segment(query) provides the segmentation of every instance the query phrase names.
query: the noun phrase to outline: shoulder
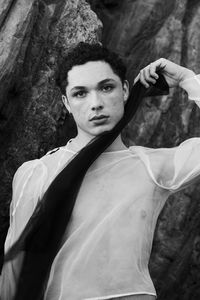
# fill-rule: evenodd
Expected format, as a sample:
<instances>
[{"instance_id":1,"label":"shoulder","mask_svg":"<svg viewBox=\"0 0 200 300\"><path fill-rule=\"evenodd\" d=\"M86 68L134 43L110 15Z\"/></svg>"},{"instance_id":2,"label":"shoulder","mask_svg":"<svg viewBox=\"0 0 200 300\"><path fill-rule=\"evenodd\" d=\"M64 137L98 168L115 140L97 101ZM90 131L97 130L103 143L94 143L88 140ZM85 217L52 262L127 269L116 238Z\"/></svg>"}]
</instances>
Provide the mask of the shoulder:
<instances>
[{"instance_id":1,"label":"shoulder","mask_svg":"<svg viewBox=\"0 0 200 300\"><path fill-rule=\"evenodd\" d=\"M160 170L160 168L162 168L164 163L166 163L166 161L171 161L173 158L174 152L176 148L175 147L171 148L152 148L141 146L133 146L129 148L131 153L132 153L138 156L139 159L142 160L146 167Z\"/></svg>"},{"instance_id":2,"label":"shoulder","mask_svg":"<svg viewBox=\"0 0 200 300\"><path fill-rule=\"evenodd\" d=\"M58 151L62 150L64 147L57 147L55 148L50 150L43 156L49 156L53 154Z\"/></svg>"},{"instance_id":3,"label":"shoulder","mask_svg":"<svg viewBox=\"0 0 200 300\"><path fill-rule=\"evenodd\" d=\"M130 152L139 156L147 156L152 159L157 158L161 158L165 156L168 150L172 148L153 148L141 146L136 145L138 146L133 146L129 147Z\"/></svg>"},{"instance_id":4,"label":"shoulder","mask_svg":"<svg viewBox=\"0 0 200 300\"><path fill-rule=\"evenodd\" d=\"M31 175L33 175L33 173L37 173L37 175L39 175L43 173L47 167L45 162L53 160L55 156L57 156L61 154L61 150L59 150L63 147L58 147L49 151L43 156L40 158L35 159L26 161L23 163L22 164L16 171L13 178L13 185L16 181L20 182L19 181L27 180L27 177Z\"/></svg>"},{"instance_id":5,"label":"shoulder","mask_svg":"<svg viewBox=\"0 0 200 300\"><path fill-rule=\"evenodd\" d=\"M129 149L132 153L136 153L143 152L143 153L148 152L153 152L155 149L156 151L156 149L143 146L137 145L133 145L135 146L130 146Z\"/></svg>"},{"instance_id":6,"label":"shoulder","mask_svg":"<svg viewBox=\"0 0 200 300\"><path fill-rule=\"evenodd\" d=\"M13 180L15 181L20 179L27 178L28 175L35 173L37 173L37 175L42 175L46 170L46 173L50 167L51 170L55 166L59 164L60 166L60 163L64 156L65 159L63 160L67 161L69 155L69 158L74 155L66 149L65 145L60 147L57 147L49 151L44 155L40 158L35 159L24 162L17 170L14 176Z\"/></svg>"},{"instance_id":7,"label":"shoulder","mask_svg":"<svg viewBox=\"0 0 200 300\"><path fill-rule=\"evenodd\" d=\"M53 174L55 170L59 169L61 167L67 163L73 156L75 153L69 151L66 147L67 146L60 146L62 147L58 147L47 152L44 156L40 158L40 161L44 164L48 171L49 172Z\"/></svg>"},{"instance_id":8,"label":"shoulder","mask_svg":"<svg viewBox=\"0 0 200 300\"><path fill-rule=\"evenodd\" d=\"M176 149L176 147L168 148L153 148L141 146L136 145L138 146L133 146L129 147L129 149L131 152L132 153L140 155L147 155L153 158L163 158L167 156Z\"/></svg>"},{"instance_id":9,"label":"shoulder","mask_svg":"<svg viewBox=\"0 0 200 300\"><path fill-rule=\"evenodd\" d=\"M42 182L42 178L45 178L46 174L46 168L42 161L39 159L35 159L24 162L19 168L18 168L14 175L12 184L13 194L13 199L15 199L15 201L20 201L21 198L24 193L24 191L32 190L36 189L36 186Z\"/></svg>"},{"instance_id":10,"label":"shoulder","mask_svg":"<svg viewBox=\"0 0 200 300\"><path fill-rule=\"evenodd\" d=\"M164 163L172 161L169 156L173 148L157 148L157 149L140 146L132 146L134 147L130 147L130 151L136 155L137 155L139 160L142 162L143 166L149 175L152 180L156 185L157 186L162 187L162 185L160 184L163 173Z\"/></svg>"},{"instance_id":11,"label":"shoulder","mask_svg":"<svg viewBox=\"0 0 200 300\"><path fill-rule=\"evenodd\" d=\"M40 160L38 159L33 159L35 160L30 160L23 163L22 164L16 171L14 175L13 182L14 184L17 180L18 181L24 177L26 177L28 173L30 173L37 165L41 164Z\"/></svg>"},{"instance_id":12,"label":"shoulder","mask_svg":"<svg viewBox=\"0 0 200 300\"><path fill-rule=\"evenodd\" d=\"M23 206L23 212L26 211L25 208L26 207L28 211L33 209L38 201L43 195L47 187L49 182L53 179L56 173L63 164L67 159L63 154L69 155L67 151L63 151L63 147L59 147L48 151L45 155L40 158L27 161L22 164L17 170L14 175L12 185L13 194L10 208L11 210L11 215L14 216L17 211L21 211L18 208Z\"/></svg>"}]
</instances>

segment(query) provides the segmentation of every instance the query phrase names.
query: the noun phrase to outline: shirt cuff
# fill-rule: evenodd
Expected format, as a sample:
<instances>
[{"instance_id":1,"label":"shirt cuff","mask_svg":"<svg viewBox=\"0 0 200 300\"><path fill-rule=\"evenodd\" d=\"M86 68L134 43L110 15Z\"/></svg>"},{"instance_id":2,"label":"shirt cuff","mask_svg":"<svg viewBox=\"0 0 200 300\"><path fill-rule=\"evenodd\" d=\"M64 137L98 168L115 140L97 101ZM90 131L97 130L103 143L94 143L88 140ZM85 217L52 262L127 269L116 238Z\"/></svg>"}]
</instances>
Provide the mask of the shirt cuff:
<instances>
[{"instance_id":1,"label":"shirt cuff","mask_svg":"<svg viewBox=\"0 0 200 300\"><path fill-rule=\"evenodd\" d=\"M180 83L180 87L185 90L188 94L188 96L189 100L200 101L200 74L199 74L192 77L186 79Z\"/></svg>"}]
</instances>

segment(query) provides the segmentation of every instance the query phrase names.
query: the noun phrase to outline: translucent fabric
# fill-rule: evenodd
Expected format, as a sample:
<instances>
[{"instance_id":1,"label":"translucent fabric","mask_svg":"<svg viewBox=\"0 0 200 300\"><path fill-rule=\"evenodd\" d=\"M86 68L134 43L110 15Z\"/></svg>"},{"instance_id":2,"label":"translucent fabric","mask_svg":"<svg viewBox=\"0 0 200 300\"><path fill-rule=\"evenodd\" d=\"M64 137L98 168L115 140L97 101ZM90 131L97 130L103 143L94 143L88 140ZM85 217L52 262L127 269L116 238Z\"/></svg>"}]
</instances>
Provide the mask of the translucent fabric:
<instances>
[{"instance_id":1,"label":"translucent fabric","mask_svg":"<svg viewBox=\"0 0 200 300\"><path fill-rule=\"evenodd\" d=\"M144 294L157 295L148 272L148 264L156 222L159 214L169 194L183 188L198 178L200 174L200 138L193 138L182 143L179 147L167 149L150 149L138 146L131 147L126 150L110 152L104 152L89 169L84 179L74 209L71 221L59 252L56 257L52 266L47 288L45 299L106 299L134 294ZM51 155L47 155L40 159L25 163L18 169L13 182L13 200L11 208L11 224L6 241L5 250L16 240L25 224L31 215L36 204L39 194L43 193L55 176L73 155L73 151L69 151L70 143ZM19 270L20 258L5 265L3 270L1 291L3 300L12 299L12 295Z\"/></svg>"},{"instance_id":2,"label":"translucent fabric","mask_svg":"<svg viewBox=\"0 0 200 300\"><path fill-rule=\"evenodd\" d=\"M89 169L82 184L76 201L71 220L58 253L52 265L45 295L45 300L86 300L109 299L143 294L155 296L156 292L148 271L148 264L151 251L153 236L158 216L170 194L180 190L200 177L200 138L191 138L175 148L169 148L153 149L137 146L125 150L110 152L104 152L93 164ZM5 252L14 243L32 214L38 200L55 177L64 167L74 154L69 143L52 154L48 154L41 158L24 163L15 174L13 182L13 197L10 214L10 226L5 245ZM15 260L5 264L3 270L0 285L0 300L11 300L14 294L23 255L23 252Z\"/></svg>"}]
</instances>

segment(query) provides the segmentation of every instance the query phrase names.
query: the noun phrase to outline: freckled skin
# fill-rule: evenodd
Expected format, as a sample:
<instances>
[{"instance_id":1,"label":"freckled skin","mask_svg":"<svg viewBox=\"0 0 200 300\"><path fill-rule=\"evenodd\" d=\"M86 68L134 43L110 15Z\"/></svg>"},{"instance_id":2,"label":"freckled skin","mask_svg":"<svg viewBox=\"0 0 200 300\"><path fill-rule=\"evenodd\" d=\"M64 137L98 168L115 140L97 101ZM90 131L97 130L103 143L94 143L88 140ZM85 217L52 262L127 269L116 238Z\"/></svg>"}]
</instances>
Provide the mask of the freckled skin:
<instances>
[{"instance_id":1,"label":"freckled skin","mask_svg":"<svg viewBox=\"0 0 200 300\"><path fill-rule=\"evenodd\" d=\"M88 62L83 65L75 66L68 72L68 84L66 88L66 98L64 103L73 116L77 125L78 133L78 137L88 138L92 138L107 130L111 130L121 118L124 113L124 104L128 97L128 84L126 80L122 85L120 78L113 71L108 63L101 61L97 61L93 62ZM103 115L109 116L107 119L101 122L93 122L89 120L96 115ZM110 79L104 84L101 83L107 79ZM80 89L74 88L76 87L83 87Z\"/></svg>"}]
</instances>

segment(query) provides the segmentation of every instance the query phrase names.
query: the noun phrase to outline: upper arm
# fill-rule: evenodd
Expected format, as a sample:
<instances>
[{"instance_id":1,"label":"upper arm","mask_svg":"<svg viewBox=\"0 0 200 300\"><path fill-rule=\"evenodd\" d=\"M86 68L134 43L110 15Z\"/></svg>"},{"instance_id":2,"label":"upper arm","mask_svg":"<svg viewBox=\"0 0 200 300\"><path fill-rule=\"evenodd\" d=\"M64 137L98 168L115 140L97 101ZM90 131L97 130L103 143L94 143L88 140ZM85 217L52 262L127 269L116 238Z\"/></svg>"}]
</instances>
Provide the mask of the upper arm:
<instances>
[{"instance_id":1,"label":"upper arm","mask_svg":"<svg viewBox=\"0 0 200 300\"><path fill-rule=\"evenodd\" d=\"M36 205L38 201L41 196L42 186L45 179L46 172L44 165L38 160L33 160L25 163L17 170L13 178L12 187L12 200L10 206L10 224L7 235L4 248L6 253L9 248L10 248L17 239L21 233L33 212ZM0 282L0 298L7 300L11 299L14 293L16 284L19 274L21 265L23 258L23 253L19 253L19 255L13 260L5 263L2 270L2 274Z\"/></svg>"},{"instance_id":2,"label":"upper arm","mask_svg":"<svg viewBox=\"0 0 200 300\"><path fill-rule=\"evenodd\" d=\"M28 221L34 210L39 199L41 198L42 190L46 176L46 169L44 165L41 161L36 159L31 161L25 162L17 171L14 176L12 185L13 191L12 195L12 199L10 207L10 229L12 233L12 239L11 243L13 243L18 237L22 231Z\"/></svg>"},{"instance_id":3,"label":"upper arm","mask_svg":"<svg viewBox=\"0 0 200 300\"><path fill-rule=\"evenodd\" d=\"M187 140L182 143L177 147L173 148L169 152L169 154L164 157L163 162L162 174L161 178L163 186L164 186L173 192L173 191L177 191L184 188L199 178L200 174L200 138L192 138Z\"/></svg>"},{"instance_id":4,"label":"upper arm","mask_svg":"<svg viewBox=\"0 0 200 300\"><path fill-rule=\"evenodd\" d=\"M181 143L178 147L170 148L148 149L149 148L138 147L137 151L141 159L144 163L147 170L151 178L157 186L163 189L169 190L171 192L175 192L180 190L197 180L200 175L200 138L191 138Z\"/></svg>"}]
</instances>

